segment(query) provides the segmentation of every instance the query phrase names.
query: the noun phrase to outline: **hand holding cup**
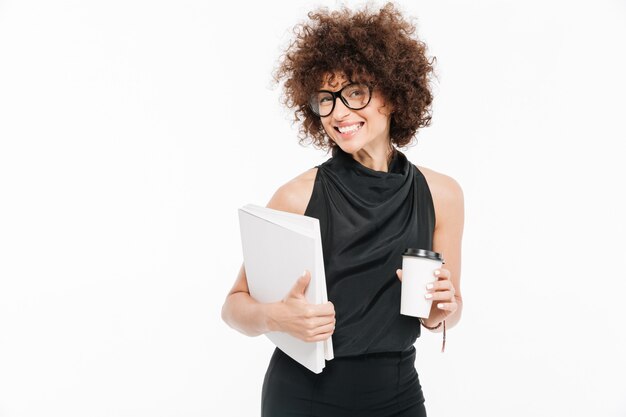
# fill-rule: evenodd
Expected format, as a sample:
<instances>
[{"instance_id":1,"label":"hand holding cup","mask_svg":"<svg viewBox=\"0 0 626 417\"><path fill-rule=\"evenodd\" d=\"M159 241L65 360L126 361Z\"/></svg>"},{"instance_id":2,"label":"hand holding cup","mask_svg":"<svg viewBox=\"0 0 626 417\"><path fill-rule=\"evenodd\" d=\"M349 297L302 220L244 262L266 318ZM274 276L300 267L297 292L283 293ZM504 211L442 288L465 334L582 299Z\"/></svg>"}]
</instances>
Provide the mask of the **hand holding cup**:
<instances>
[{"instance_id":1,"label":"hand holding cup","mask_svg":"<svg viewBox=\"0 0 626 417\"><path fill-rule=\"evenodd\" d=\"M427 319L435 325L453 313L458 307L454 296L455 290L450 278L450 271L442 267L443 261L441 254L423 249L407 248L403 254L402 268L396 271L398 278L402 281L401 314Z\"/></svg>"},{"instance_id":2,"label":"hand holding cup","mask_svg":"<svg viewBox=\"0 0 626 417\"><path fill-rule=\"evenodd\" d=\"M455 288L450 279L450 270L443 268L438 268L433 271L433 275L436 280L431 283L426 285L426 290L424 293L424 299L431 300L432 304L431 309L428 316L428 320L432 325L436 325L458 310L458 304L455 297ZM403 270L399 268L396 272L399 279L402 281Z\"/></svg>"}]
</instances>

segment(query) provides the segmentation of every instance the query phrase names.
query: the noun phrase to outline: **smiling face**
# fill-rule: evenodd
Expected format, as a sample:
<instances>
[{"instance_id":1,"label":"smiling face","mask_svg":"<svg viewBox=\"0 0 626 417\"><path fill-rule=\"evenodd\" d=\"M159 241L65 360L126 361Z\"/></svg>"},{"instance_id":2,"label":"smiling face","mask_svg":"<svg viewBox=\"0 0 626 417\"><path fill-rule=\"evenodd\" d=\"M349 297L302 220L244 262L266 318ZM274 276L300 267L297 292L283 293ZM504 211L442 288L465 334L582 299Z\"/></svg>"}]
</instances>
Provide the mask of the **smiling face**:
<instances>
[{"instance_id":1,"label":"smiling face","mask_svg":"<svg viewBox=\"0 0 626 417\"><path fill-rule=\"evenodd\" d=\"M385 101L378 90L374 88L369 104L361 110L350 110L340 99L336 99L335 107L331 114L325 117L321 117L322 124L329 137L345 152L354 154L361 150L371 153L378 148L388 149L390 141L390 126L391 114L389 106L385 106ZM351 82L341 73L335 73L335 77L331 84L328 75L321 89L336 92Z\"/></svg>"}]
</instances>

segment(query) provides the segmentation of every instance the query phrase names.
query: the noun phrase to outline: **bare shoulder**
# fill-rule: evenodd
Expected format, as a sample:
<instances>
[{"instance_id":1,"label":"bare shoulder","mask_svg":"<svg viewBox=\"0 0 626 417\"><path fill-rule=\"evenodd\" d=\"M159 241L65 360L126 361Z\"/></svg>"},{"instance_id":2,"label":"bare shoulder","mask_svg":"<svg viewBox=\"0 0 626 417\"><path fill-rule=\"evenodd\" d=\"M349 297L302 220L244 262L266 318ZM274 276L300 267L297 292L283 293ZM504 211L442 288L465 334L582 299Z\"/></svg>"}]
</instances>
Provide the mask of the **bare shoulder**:
<instances>
[{"instance_id":1,"label":"bare shoulder","mask_svg":"<svg viewBox=\"0 0 626 417\"><path fill-rule=\"evenodd\" d=\"M433 198L438 197L446 199L454 199L463 198L463 192L459 183L452 177L425 167L419 166L418 167L426 179L432 194L433 194Z\"/></svg>"},{"instance_id":2,"label":"bare shoulder","mask_svg":"<svg viewBox=\"0 0 626 417\"><path fill-rule=\"evenodd\" d=\"M311 196L317 172L317 168L312 168L299 175L280 187L274 194L267 205L268 208L300 214L304 214ZM234 285L229 293L229 296L236 293L249 293L249 290L245 268L242 264ZM224 309L222 314L224 315Z\"/></svg>"},{"instance_id":3,"label":"bare shoulder","mask_svg":"<svg viewBox=\"0 0 626 417\"><path fill-rule=\"evenodd\" d=\"M279 187L270 200L267 205L268 208L299 214L304 214L312 194L313 189L318 168L311 168Z\"/></svg>"},{"instance_id":4,"label":"bare shoulder","mask_svg":"<svg viewBox=\"0 0 626 417\"><path fill-rule=\"evenodd\" d=\"M427 182L433 199L433 203L435 207L435 214L437 219L443 219L453 217L462 219L464 206L464 198L463 191L459 183L453 178L447 175L422 166L418 166L419 171L423 174Z\"/></svg>"}]
</instances>

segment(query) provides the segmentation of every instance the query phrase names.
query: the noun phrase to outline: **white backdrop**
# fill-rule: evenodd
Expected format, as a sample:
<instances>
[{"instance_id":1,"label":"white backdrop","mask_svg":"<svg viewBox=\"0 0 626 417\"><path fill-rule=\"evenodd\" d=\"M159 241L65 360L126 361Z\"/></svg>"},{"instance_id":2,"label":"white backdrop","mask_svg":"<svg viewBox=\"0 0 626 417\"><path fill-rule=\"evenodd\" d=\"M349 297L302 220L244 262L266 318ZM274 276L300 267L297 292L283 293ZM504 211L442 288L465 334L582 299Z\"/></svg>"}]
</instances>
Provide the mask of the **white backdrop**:
<instances>
[{"instance_id":1,"label":"white backdrop","mask_svg":"<svg viewBox=\"0 0 626 417\"><path fill-rule=\"evenodd\" d=\"M271 73L294 25L306 17L305 11L332 1L241 2L112 0L104 2L0 0L0 416L259 416L261 383L273 346L263 337L247 338L222 323L219 311L242 262L236 208L246 203L265 205L279 185L328 158L322 151L299 146L289 113L279 105L280 90L272 86ZM462 287L465 302L463 320L449 332L446 354L439 353L441 335L426 333L418 340L416 361L430 416L626 416L626 335L623 330L625 278L624 115L626 108L626 1L413 1L401 0L400 9L417 20L419 35L438 59L433 125L418 134L419 144L405 151L412 162L453 176L464 189L466 209Z\"/></svg>"}]
</instances>

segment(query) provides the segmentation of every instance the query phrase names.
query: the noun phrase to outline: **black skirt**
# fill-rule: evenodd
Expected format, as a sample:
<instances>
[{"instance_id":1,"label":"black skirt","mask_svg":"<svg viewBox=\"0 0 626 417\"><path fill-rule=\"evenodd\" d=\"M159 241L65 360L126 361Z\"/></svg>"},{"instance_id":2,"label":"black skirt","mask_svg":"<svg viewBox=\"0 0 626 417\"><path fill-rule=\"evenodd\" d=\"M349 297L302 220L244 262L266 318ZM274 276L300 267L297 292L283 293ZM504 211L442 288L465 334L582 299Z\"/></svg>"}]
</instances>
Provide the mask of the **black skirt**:
<instances>
[{"instance_id":1,"label":"black skirt","mask_svg":"<svg viewBox=\"0 0 626 417\"><path fill-rule=\"evenodd\" d=\"M327 362L322 373L316 374L301 365L277 348L274 352L265 375L262 392L262 417L426 417L424 398L415 365L415 348L412 346L403 352L374 353L348 357L340 357Z\"/></svg>"}]
</instances>

